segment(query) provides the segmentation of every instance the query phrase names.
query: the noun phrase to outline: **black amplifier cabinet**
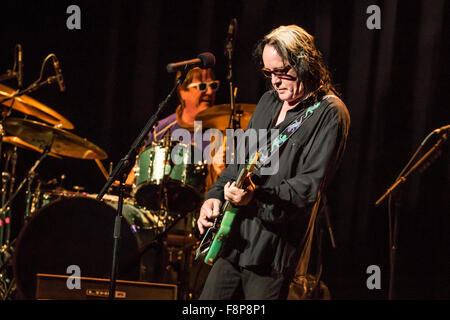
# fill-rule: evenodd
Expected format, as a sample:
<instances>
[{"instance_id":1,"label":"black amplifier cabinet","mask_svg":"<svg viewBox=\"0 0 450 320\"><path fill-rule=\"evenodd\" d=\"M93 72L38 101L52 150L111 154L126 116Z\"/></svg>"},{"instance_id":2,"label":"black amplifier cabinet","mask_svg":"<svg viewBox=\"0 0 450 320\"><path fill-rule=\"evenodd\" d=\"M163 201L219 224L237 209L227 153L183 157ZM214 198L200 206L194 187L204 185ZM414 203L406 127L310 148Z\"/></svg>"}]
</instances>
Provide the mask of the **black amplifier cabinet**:
<instances>
[{"instance_id":1,"label":"black amplifier cabinet","mask_svg":"<svg viewBox=\"0 0 450 320\"><path fill-rule=\"evenodd\" d=\"M109 296L110 279L82 277L76 277L65 275L41 274L37 273L37 277L36 300L87 300L96 299L107 300ZM116 280L115 300L177 300L177 285L154 283ZM80 288L68 289L78 282Z\"/></svg>"}]
</instances>

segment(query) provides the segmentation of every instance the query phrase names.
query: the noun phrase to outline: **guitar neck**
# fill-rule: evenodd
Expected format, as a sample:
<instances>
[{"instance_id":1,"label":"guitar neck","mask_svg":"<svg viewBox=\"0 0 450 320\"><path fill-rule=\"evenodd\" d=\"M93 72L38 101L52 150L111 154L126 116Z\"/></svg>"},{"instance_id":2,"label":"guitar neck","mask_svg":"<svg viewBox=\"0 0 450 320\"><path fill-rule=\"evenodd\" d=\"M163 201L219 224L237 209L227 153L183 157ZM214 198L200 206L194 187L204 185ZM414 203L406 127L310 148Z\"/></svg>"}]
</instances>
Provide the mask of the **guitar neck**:
<instances>
[{"instance_id":1,"label":"guitar neck","mask_svg":"<svg viewBox=\"0 0 450 320\"><path fill-rule=\"evenodd\" d=\"M241 188L244 183L246 178L247 178L248 174L252 172L259 157L259 153L256 153L253 159L250 164L247 165L247 167L243 168L240 172L236 180L236 186L237 188ZM222 211L220 212L224 213L229 205L230 205L230 201L226 200L222 207Z\"/></svg>"},{"instance_id":2,"label":"guitar neck","mask_svg":"<svg viewBox=\"0 0 450 320\"><path fill-rule=\"evenodd\" d=\"M236 187L240 188L243 184L248 171L247 170L246 168L243 168L240 173L236 181ZM221 212L224 213L229 205L230 205L230 203L227 199L223 204Z\"/></svg>"}]
</instances>

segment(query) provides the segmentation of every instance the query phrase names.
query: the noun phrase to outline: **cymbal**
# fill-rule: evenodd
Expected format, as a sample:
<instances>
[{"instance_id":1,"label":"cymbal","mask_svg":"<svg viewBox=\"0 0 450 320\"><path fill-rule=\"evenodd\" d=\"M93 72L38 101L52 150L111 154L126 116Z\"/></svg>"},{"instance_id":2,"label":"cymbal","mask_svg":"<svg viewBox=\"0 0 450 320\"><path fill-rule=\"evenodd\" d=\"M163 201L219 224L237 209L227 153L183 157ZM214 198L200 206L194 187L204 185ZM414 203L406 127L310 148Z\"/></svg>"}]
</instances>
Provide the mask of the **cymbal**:
<instances>
[{"instance_id":1,"label":"cymbal","mask_svg":"<svg viewBox=\"0 0 450 320\"><path fill-rule=\"evenodd\" d=\"M220 105L216 105L198 113L195 119L197 121L202 121L202 126L209 128L215 128L223 131L229 127L229 123L231 112L231 108L229 104L222 104ZM256 107L256 104L246 104L238 103L235 104L236 120L240 120L240 124L241 128L245 130Z\"/></svg>"},{"instance_id":2,"label":"cymbal","mask_svg":"<svg viewBox=\"0 0 450 320\"><path fill-rule=\"evenodd\" d=\"M74 127L72 123L61 115L55 111L34 99L26 95L23 95L10 100L5 102L0 106L6 108L11 107L12 103L12 109L18 111L27 115L33 116L41 120L54 125L59 128L68 129L73 129ZM4 85L0 84L0 100L12 96L16 91Z\"/></svg>"},{"instance_id":3,"label":"cymbal","mask_svg":"<svg viewBox=\"0 0 450 320\"><path fill-rule=\"evenodd\" d=\"M4 123L4 128L8 134L18 137L27 143L32 145L40 149L44 149L46 146L50 146L50 152L58 155L67 157L92 160L97 159L101 160L107 158L107 154L100 148L91 142L72 133L65 130L56 128L43 123L25 119L15 118L7 118Z\"/></svg>"},{"instance_id":4,"label":"cymbal","mask_svg":"<svg viewBox=\"0 0 450 320\"><path fill-rule=\"evenodd\" d=\"M35 151L43 154L43 150L35 146L24 141L18 137L12 136L4 136L2 140L2 142L17 146L24 149ZM62 157L53 153L50 152L49 155L50 156L60 159L62 159Z\"/></svg>"}]
</instances>

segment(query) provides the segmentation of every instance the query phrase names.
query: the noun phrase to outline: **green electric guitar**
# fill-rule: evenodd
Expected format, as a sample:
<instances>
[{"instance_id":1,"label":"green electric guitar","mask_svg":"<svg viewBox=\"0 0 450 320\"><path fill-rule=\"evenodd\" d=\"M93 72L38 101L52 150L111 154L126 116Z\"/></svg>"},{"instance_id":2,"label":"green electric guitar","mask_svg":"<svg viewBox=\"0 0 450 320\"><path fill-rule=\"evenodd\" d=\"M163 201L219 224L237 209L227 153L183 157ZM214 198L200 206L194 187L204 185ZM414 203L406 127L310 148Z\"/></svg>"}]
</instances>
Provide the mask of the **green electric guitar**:
<instances>
[{"instance_id":1,"label":"green electric guitar","mask_svg":"<svg viewBox=\"0 0 450 320\"><path fill-rule=\"evenodd\" d=\"M239 208L235 207L227 200L222 207L221 213L219 215L215 220L213 226L208 229L199 246L196 253L196 259L205 254L204 262L209 265L213 264L217 258L224 243L231 229L232 224ZM252 161L244 168L240 172L236 180L236 187L241 188L246 185L251 184L250 175L252 174L259 157L259 153L256 153Z\"/></svg>"}]
</instances>

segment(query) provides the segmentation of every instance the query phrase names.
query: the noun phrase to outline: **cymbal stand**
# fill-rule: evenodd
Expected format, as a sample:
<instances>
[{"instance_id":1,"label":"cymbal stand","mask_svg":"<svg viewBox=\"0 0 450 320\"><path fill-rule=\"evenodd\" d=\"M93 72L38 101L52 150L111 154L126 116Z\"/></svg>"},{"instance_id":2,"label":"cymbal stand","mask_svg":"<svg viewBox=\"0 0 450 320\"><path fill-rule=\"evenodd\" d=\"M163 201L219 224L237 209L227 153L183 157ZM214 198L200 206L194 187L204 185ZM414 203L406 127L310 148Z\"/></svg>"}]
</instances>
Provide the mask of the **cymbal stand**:
<instances>
[{"instance_id":1,"label":"cymbal stand","mask_svg":"<svg viewBox=\"0 0 450 320\"><path fill-rule=\"evenodd\" d=\"M14 173L15 175L15 165L17 157L17 147L14 147L14 154L8 153L6 158L5 169L1 172L2 186L2 196L0 214L0 251L3 247L3 240L7 244L9 240L10 224L10 211L8 207L7 210L3 210L7 198L11 192L8 194L8 183L11 183L12 177L13 172L10 173L8 167L10 161L14 162L13 163ZM10 108L6 111L2 113L2 117L0 121L0 165L3 157L2 150L3 138L5 134L3 123L12 111L12 107L15 101L16 100L12 100ZM2 265L2 255L0 252L0 268ZM6 233L6 239L4 238Z\"/></svg>"},{"instance_id":2,"label":"cymbal stand","mask_svg":"<svg viewBox=\"0 0 450 320\"><path fill-rule=\"evenodd\" d=\"M10 235L10 207L12 202L19 193L27 181L28 182L30 179L30 177L34 176L36 170L40 164L50 151L50 146L46 146L41 156L29 170L26 176L15 191L9 198L6 203L2 204L1 212L5 212L5 209L8 214L7 219L8 217L7 230L5 240L5 245L0 248L2 253L6 258L5 263L1 268L0 276L0 280L6 284L6 290L3 297L3 300L6 300L13 289L15 284L15 279L13 278L10 282L8 287L9 280L3 272L7 266L8 260L10 260L12 256L13 250L12 244L14 243L14 240L10 243L9 239Z\"/></svg>"},{"instance_id":3,"label":"cymbal stand","mask_svg":"<svg viewBox=\"0 0 450 320\"><path fill-rule=\"evenodd\" d=\"M14 279L11 281L5 271L9 264L10 259L12 255L12 248L9 242L11 226L11 208L5 204L7 204L6 200L12 193L15 180L15 170L17 158L17 146L14 146L13 151L8 152L6 158L5 169L1 173L2 184L1 189L2 196L1 197L0 220L0 294L2 299L6 300L14 285ZM0 125L0 166L2 161L3 155L2 151L3 137L5 136L5 132L3 124L6 118L11 114L13 105L16 100L12 100L8 109L1 114ZM8 167L11 162L11 171Z\"/></svg>"},{"instance_id":4,"label":"cymbal stand","mask_svg":"<svg viewBox=\"0 0 450 320\"><path fill-rule=\"evenodd\" d=\"M5 204L7 199L12 192L12 188L15 180L15 169L17 157L17 146L14 146L13 150L11 150L7 153L6 158L5 168L3 172L1 177L2 181L1 194L2 194L1 205L2 209ZM8 245L10 232L10 208L7 208L5 211L1 210L0 213L0 249L2 249L4 239L7 246ZM0 256L0 267L2 261ZM11 162L11 169L8 168ZM6 228L6 232L4 232L4 228Z\"/></svg>"},{"instance_id":5,"label":"cymbal stand","mask_svg":"<svg viewBox=\"0 0 450 320\"><path fill-rule=\"evenodd\" d=\"M1 202L2 208L6 200L6 192L9 179L9 174L6 170L2 172L1 183L1 194L2 194L1 198ZM6 225L6 214L2 211L0 211L0 250L3 248L3 243ZM0 251L0 269L2 267L3 263L3 257Z\"/></svg>"}]
</instances>

